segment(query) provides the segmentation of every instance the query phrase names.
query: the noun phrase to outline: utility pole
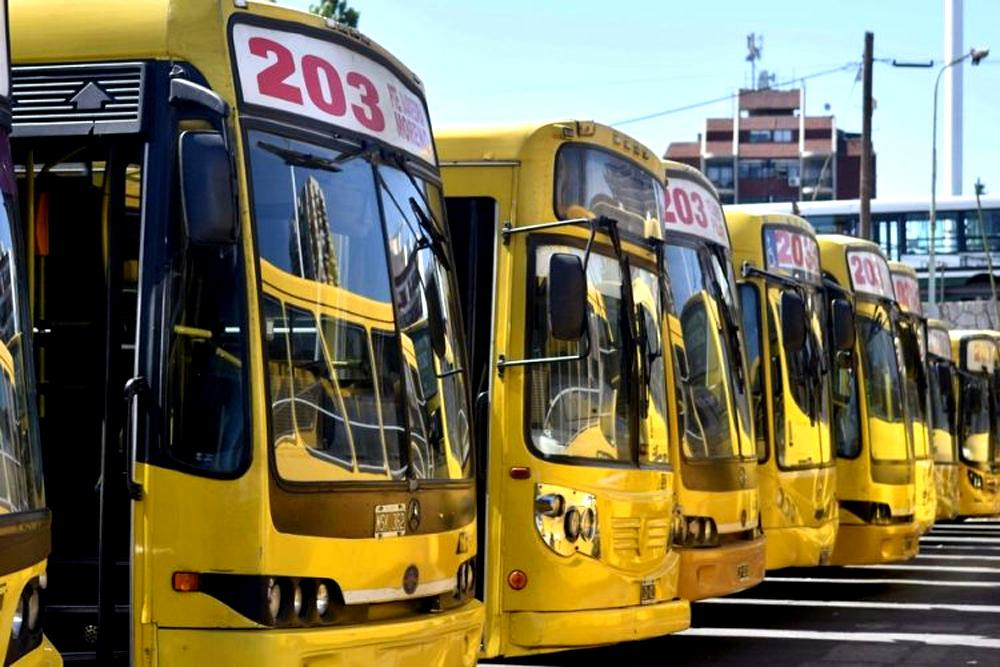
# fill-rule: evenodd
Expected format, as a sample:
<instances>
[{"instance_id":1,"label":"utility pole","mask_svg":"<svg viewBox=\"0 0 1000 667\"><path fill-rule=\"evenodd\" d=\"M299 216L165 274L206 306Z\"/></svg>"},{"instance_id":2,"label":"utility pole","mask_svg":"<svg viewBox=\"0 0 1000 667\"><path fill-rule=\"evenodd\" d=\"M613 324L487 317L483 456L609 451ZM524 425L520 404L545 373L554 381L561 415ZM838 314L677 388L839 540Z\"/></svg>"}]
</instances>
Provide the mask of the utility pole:
<instances>
[{"instance_id":1,"label":"utility pole","mask_svg":"<svg viewBox=\"0 0 1000 667\"><path fill-rule=\"evenodd\" d=\"M858 236L865 239L871 239L871 225L870 204L872 189L872 149L871 134L873 107L872 89L873 49L873 32L866 32L864 44L863 75L863 107L862 144L859 191L860 209Z\"/></svg>"},{"instance_id":2,"label":"utility pole","mask_svg":"<svg viewBox=\"0 0 1000 667\"><path fill-rule=\"evenodd\" d=\"M1000 306L998 306L996 283L993 268L991 246L990 240L985 227L980 199L985 187L981 180L977 178L975 185L975 192L976 196L979 226L984 250L986 257L991 289L991 293L993 317L991 325L995 330L1000 324Z\"/></svg>"}]
</instances>

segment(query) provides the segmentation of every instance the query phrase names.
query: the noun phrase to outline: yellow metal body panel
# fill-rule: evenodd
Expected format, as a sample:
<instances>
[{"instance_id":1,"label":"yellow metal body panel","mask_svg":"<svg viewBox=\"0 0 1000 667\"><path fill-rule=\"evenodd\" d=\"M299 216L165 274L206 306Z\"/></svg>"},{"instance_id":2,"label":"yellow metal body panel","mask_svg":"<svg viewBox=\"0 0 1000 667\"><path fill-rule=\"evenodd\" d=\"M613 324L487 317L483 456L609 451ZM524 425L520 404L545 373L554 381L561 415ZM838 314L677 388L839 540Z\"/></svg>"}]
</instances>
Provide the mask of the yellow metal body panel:
<instances>
[{"instance_id":1,"label":"yellow metal body panel","mask_svg":"<svg viewBox=\"0 0 1000 667\"><path fill-rule=\"evenodd\" d=\"M486 532L484 656L516 655L615 642L627 638L667 634L689 625L688 603L677 599L679 559L668 545L674 506L675 474L667 468L651 469L593 464L577 465L543 459L529 450L525 394L528 374L525 367L508 367L502 374L495 372L498 358L519 359L527 357L527 302L529 234L513 234L505 244L500 239L500 226L517 227L556 220L553 179L557 149L569 142L599 147L630 160L656 176L660 163L654 152L615 130L590 122L568 121L522 127L439 131L435 134L447 197L489 197L496 202L497 225L494 238L493 334L490 359L490 406L486 512L481 524ZM596 496L601 547L599 559L584 555L560 556L543 543L533 525L536 484L561 486ZM649 429L650 450L667 452L665 437L677 439L675 415L667 415L669 430L657 425ZM579 226L554 229L546 235L582 243L588 236ZM656 259L649 250L625 241L622 247L637 260L649 264ZM507 585L507 575L515 569L527 574L527 585L518 591ZM507 472L516 466L530 469L530 479L512 479ZM653 596L642 598L643 587ZM606 244L600 233L595 243Z\"/></svg>"},{"instance_id":2,"label":"yellow metal body panel","mask_svg":"<svg viewBox=\"0 0 1000 667\"><path fill-rule=\"evenodd\" d=\"M373 665L393 667L423 666L446 667L474 664L479 647L483 608L479 603L472 603L459 612L433 616L429 619L417 621L370 623L354 627L320 629L307 631L299 629L275 630L238 630L223 632L207 630L158 629L156 640L159 650L159 665L265 665L276 667L343 667L349 665Z\"/></svg>"},{"instance_id":3,"label":"yellow metal body panel","mask_svg":"<svg viewBox=\"0 0 1000 667\"><path fill-rule=\"evenodd\" d=\"M13 663L11 667L59 667L64 664L62 658L47 637L43 637L41 645L36 648Z\"/></svg>"},{"instance_id":4,"label":"yellow metal body panel","mask_svg":"<svg viewBox=\"0 0 1000 667\"><path fill-rule=\"evenodd\" d=\"M46 561L42 561L29 567L0 576L0 657L7 655L11 638L11 630L15 611L25 587L29 582L45 573L46 569ZM63 664L62 659L44 635L39 646L25 654L13 664L19 667L57 667Z\"/></svg>"},{"instance_id":5,"label":"yellow metal body panel","mask_svg":"<svg viewBox=\"0 0 1000 667\"><path fill-rule=\"evenodd\" d=\"M935 520L947 520L955 518L958 514L959 506L959 481L960 465L956 463L935 463L934 470L937 503ZM945 434L949 439L951 435Z\"/></svg>"},{"instance_id":6,"label":"yellow metal body panel","mask_svg":"<svg viewBox=\"0 0 1000 667\"><path fill-rule=\"evenodd\" d=\"M132 602L133 659L141 665L266 664L354 665L383 664L472 665L476 659L484 610L476 600L439 614L382 621L374 604L371 620L355 626L265 629L208 594L174 592L170 580L175 571L236 573L302 577L335 577L344 590L395 590L409 564L419 563L421 583L454 580L460 563L476 556L476 521L436 533L390 538L336 539L279 532L271 520L269 454L266 389L267 381L261 351L260 293L251 288L248 300L249 392L251 404L252 461L246 473L234 480L208 479L141 463L134 472L147 494L133 505ZM83 63L128 60L188 61L204 75L210 87L230 105L234 135L244 256L254 258L255 246L249 208L248 182L227 32L228 20L237 13L330 31L337 38L369 48L421 86L420 82L387 51L353 30L328 28L324 18L266 3L251 2L246 11L227 0L150 0L77 3L55 13L43 3L11 0L14 64ZM246 261L246 284L259 285L255 262ZM462 503L475 504L472 483L468 481Z\"/></svg>"},{"instance_id":7,"label":"yellow metal body panel","mask_svg":"<svg viewBox=\"0 0 1000 667\"><path fill-rule=\"evenodd\" d=\"M681 564L680 593L682 597L691 601L733 593L753 587L763 580L765 575L765 540L763 536L753 540L736 542L713 548L700 549L694 548L678 549Z\"/></svg>"},{"instance_id":8,"label":"yellow metal body panel","mask_svg":"<svg viewBox=\"0 0 1000 667\"><path fill-rule=\"evenodd\" d=\"M709 459L690 462L684 457L682 441L671 442L671 462L678 474L676 484L677 500L683 516L712 517L720 534L742 533L752 535L758 525L761 508L759 476L755 459L731 461L713 461ZM681 558L680 596L691 601L728 594L749 588L762 581L765 541L757 536L716 547L678 548ZM735 394L727 382L721 381L727 401L729 438L743 443L743 448L753 451L753 433L739 420ZM701 187L718 202L718 195L712 183L697 169L677 162L664 161L667 183L673 180L689 180ZM721 331L723 326L719 309L728 307L706 292L707 312L711 320L710 330ZM680 351L685 348L681 320L670 314L668 321L671 344ZM696 473L698 477L709 480L709 489L697 487L685 481L686 473ZM704 239L693 235L676 234L690 244L708 245ZM718 480L735 478L743 480L742 488L729 488ZM680 381L671 377L668 387ZM668 233L665 240L669 244L672 234ZM722 369L728 375L732 369Z\"/></svg>"},{"instance_id":9,"label":"yellow metal body panel","mask_svg":"<svg viewBox=\"0 0 1000 667\"><path fill-rule=\"evenodd\" d=\"M869 405L864 388L864 371L860 359L862 341L856 337L854 353L854 365L859 395L861 446L859 455L854 459L837 457L837 498L840 503L838 532L831 563L839 565L883 562L907 559L915 555L918 545L919 527L916 521L916 466L904 419L889 421L869 417ZM852 292L847 255L851 248L882 254L878 246L870 241L842 235L818 235L822 268L845 290ZM893 520L901 522L887 525L870 523L845 508L845 502L887 506ZM869 298L855 297L855 316L891 321L885 305ZM891 443L891 462L877 462L873 456L872 442Z\"/></svg>"},{"instance_id":10,"label":"yellow metal body panel","mask_svg":"<svg viewBox=\"0 0 1000 667\"><path fill-rule=\"evenodd\" d=\"M766 430L767 457L759 466L762 524L766 538L766 565L768 570L797 566L812 566L826 563L833 550L837 532L838 516L836 498L838 471L833 459L829 417L814 420L802 411L792 394L791 385L799 380L788 376L789 361L781 341L779 300L781 290L759 277L744 277L744 282L755 286L761 300L760 369L750 369L752 378L759 372ZM789 229L811 238L816 238L815 231L807 221L797 216L781 214L756 215L730 209L725 216L733 243L733 264L741 270L745 264L758 269L768 269L764 239L765 227L779 227ZM780 390L783 409L783 431L793 446L823 453L816 464L784 468L780 466L776 452L775 421L777 417L775 397ZM776 388L771 359L778 359L781 386ZM817 339L823 340L825 335L818 321L812 321ZM769 332L768 311L778 331ZM757 434L758 440L763 440L764 434ZM777 344L772 347L772 335Z\"/></svg>"}]
</instances>

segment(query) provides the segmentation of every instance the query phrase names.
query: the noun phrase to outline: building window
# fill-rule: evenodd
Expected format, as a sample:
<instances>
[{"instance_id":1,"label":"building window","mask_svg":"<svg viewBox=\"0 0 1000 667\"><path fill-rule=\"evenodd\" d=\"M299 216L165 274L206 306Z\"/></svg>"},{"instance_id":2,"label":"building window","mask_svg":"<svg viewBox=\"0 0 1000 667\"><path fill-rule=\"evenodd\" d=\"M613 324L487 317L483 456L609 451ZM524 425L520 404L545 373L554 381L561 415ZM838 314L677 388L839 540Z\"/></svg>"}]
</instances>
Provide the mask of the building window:
<instances>
[{"instance_id":1,"label":"building window","mask_svg":"<svg viewBox=\"0 0 1000 667\"><path fill-rule=\"evenodd\" d=\"M773 141L783 143L789 143L793 141L793 131L790 129L779 129L773 131Z\"/></svg>"},{"instance_id":2,"label":"building window","mask_svg":"<svg viewBox=\"0 0 1000 667\"><path fill-rule=\"evenodd\" d=\"M965 250L971 252L982 252L984 247L983 240L983 234L980 227L978 213L974 211L969 211L963 215L964 224ZM983 220L989 249L994 252L1000 250L1000 210L983 210Z\"/></svg>"},{"instance_id":3,"label":"building window","mask_svg":"<svg viewBox=\"0 0 1000 667\"><path fill-rule=\"evenodd\" d=\"M720 189L732 189L734 185L734 171L731 163L723 164L706 164L706 175L715 186Z\"/></svg>"},{"instance_id":4,"label":"building window","mask_svg":"<svg viewBox=\"0 0 1000 667\"><path fill-rule=\"evenodd\" d=\"M770 130L749 130L749 143L764 143L772 141L772 134Z\"/></svg>"},{"instance_id":5,"label":"building window","mask_svg":"<svg viewBox=\"0 0 1000 667\"><path fill-rule=\"evenodd\" d=\"M905 250L907 254L925 255L929 253L930 238L930 229L929 216L927 212L916 212L906 214L905 229ZM943 212L937 214L934 243L937 254L953 254L958 252L958 225L956 212Z\"/></svg>"}]
</instances>

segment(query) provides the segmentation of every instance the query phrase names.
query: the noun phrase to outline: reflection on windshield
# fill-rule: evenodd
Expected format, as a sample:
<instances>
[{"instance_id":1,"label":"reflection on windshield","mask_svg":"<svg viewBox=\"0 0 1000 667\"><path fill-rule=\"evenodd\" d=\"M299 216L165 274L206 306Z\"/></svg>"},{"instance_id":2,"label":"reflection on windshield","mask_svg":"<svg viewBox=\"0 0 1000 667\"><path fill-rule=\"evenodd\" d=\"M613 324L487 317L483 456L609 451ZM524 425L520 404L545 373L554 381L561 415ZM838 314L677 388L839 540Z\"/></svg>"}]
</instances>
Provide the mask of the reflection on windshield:
<instances>
[{"instance_id":1,"label":"reflection on windshield","mask_svg":"<svg viewBox=\"0 0 1000 667\"><path fill-rule=\"evenodd\" d=\"M905 429L905 414L903 404L902 384L899 367L899 354L892 331L885 326L887 319L880 310L878 320L862 315L857 318L857 330L861 344L860 349L864 380L865 399L868 410L868 425L873 458L877 460L894 461L908 460L911 456ZM901 432L890 426L895 423L903 424L904 428Z\"/></svg>"},{"instance_id":2,"label":"reflection on windshield","mask_svg":"<svg viewBox=\"0 0 1000 667\"><path fill-rule=\"evenodd\" d=\"M985 463L989 461L989 452L991 436L990 427L989 383L985 376L965 372L961 372L961 437L960 450L963 461L974 463ZM978 393L979 399L974 398Z\"/></svg>"},{"instance_id":3,"label":"reflection on windshield","mask_svg":"<svg viewBox=\"0 0 1000 667\"><path fill-rule=\"evenodd\" d=\"M659 280L653 271L632 267L632 287L640 329L644 333L640 338L640 365L642 372L640 379L648 388L648 405L643 420L643 427L640 431L640 456L644 462L656 464L669 464L669 435L667 430L668 408L665 381L664 350L661 327L662 304Z\"/></svg>"},{"instance_id":4,"label":"reflection on windshield","mask_svg":"<svg viewBox=\"0 0 1000 667\"><path fill-rule=\"evenodd\" d=\"M0 176L3 201L0 207L0 514L26 511L43 507L44 500L37 418L34 405L36 395L28 352L27 304L22 302L22 295L28 293L24 284L22 251L14 236L12 195L14 190L8 138L0 132Z\"/></svg>"},{"instance_id":5,"label":"reflection on windshield","mask_svg":"<svg viewBox=\"0 0 1000 667\"><path fill-rule=\"evenodd\" d=\"M305 483L348 480L455 479L470 475L468 406L455 300L450 276L441 259L446 255L421 218L441 220L439 190L390 166L375 167L366 154L351 149L344 153L258 131L249 133L254 211L265 296L263 304L270 385L272 435L278 473L284 478Z\"/></svg>"},{"instance_id":6,"label":"reflection on windshield","mask_svg":"<svg viewBox=\"0 0 1000 667\"><path fill-rule=\"evenodd\" d=\"M587 356L578 361L530 365L530 408L529 425L533 446L543 454L612 461L629 462L633 460L630 427L629 389L625 364L630 362L630 355L623 345L622 326L622 278L619 261L594 251L590 255L586 268L589 347ZM585 251L571 246L544 245L536 248L534 255L534 288L529 340L529 358L572 356L581 355L581 342L555 340L548 331L548 275L550 259L556 253L575 254L583 260Z\"/></svg>"},{"instance_id":7,"label":"reflection on windshield","mask_svg":"<svg viewBox=\"0 0 1000 667\"><path fill-rule=\"evenodd\" d=\"M952 416L954 408L954 401L951 382L943 385L937 370L939 364L947 368L947 364L943 362L932 362L931 371L928 375L928 381L930 400L931 429L945 431L950 437L939 437L935 435L932 439L933 452L934 460L938 462L954 462L954 453L950 436L954 431ZM950 371L947 377L951 377Z\"/></svg>"},{"instance_id":8,"label":"reflection on windshield","mask_svg":"<svg viewBox=\"0 0 1000 667\"><path fill-rule=\"evenodd\" d=\"M829 366L823 346L823 333L827 327L825 301L817 289L804 284L799 293L804 299L807 318L806 338L801 349L791 353L781 342L783 369L782 383L788 387L793 400L784 410L789 430L787 435L776 442L779 467L785 468L806 467L824 464L832 460L833 452L828 434L831 395ZM780 308L782 289L771 287L768 291L775 314L773 321L781 322ZM776 336L781 339L780 324Z\"/></svg>"},{"instance_id":9,"label":"reflection on windshield","mask_svg":"<svg viewBox=\"0 0 1000 667\"><path fill-rule=\"evenodd\" d=\"M696 248L680 245L666 245L665 250L665 264L668 271L673 304L679 312L687 371L684 393L687 418L685 422L686 431L683 443L685 455L690 458L734 458L740 456L740 443L731 409L734 390L733 386L734 364L724 338L724 326L720 319L719 303L713 299L705 257Z\"/></svg>"}]
</instances>

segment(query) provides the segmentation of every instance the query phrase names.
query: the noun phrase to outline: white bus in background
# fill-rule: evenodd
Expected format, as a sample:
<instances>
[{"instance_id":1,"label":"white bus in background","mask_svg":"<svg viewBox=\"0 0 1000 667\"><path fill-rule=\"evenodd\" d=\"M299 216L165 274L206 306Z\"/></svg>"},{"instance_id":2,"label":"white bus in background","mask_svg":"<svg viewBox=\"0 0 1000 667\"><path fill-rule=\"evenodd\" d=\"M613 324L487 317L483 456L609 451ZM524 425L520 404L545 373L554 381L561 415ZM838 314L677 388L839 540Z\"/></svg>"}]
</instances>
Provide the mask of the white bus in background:
<instances>
[{"instance_id":1,"label":"white bus in background","mask_svg":"<svg viewBox=\"0 0 1000 667\"><path fill-rule=\"evenodd\" d=\"M1000 266L1000 195L983 195L981 199L986 245L980 228L975 195L938 197L937 201L936 258L939 280L943 280L947 299L972 299L989 296L989 286L985 247L995 255L994 264ZM919 276L925 299L930 231L930 198L926 197L904 199L875 199L871 200L872 240L879 244L890 259L903 262L915 268ZM841 233L856 235L859 217L859 199L841 200L739 204L726 207L751 212L796 213L807 219L819 233Z\"/></svg>"}]
</instances>

